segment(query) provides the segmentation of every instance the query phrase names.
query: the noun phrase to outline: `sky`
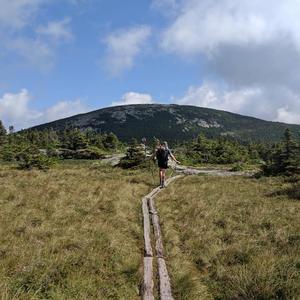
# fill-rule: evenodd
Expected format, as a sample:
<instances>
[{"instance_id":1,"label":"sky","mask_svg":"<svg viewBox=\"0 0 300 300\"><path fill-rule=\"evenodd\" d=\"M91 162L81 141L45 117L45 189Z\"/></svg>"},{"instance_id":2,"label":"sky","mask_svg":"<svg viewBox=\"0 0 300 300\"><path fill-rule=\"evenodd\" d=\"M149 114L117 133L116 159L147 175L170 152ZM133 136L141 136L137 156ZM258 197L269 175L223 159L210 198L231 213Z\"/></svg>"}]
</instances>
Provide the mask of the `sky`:
<instances>
[{"instance_id":1,"label":"sky","mask_svg":"<svg viewBox=\"0 0 300 300\"><path fill-rule=\"evenodd\" d=\"M184 104L219 109L273 121L300 124L300 0L126 0L0 0L0 118L6 126L14 125L16 129L27 128L31 126L109 106L142 103Z\"/></svg>"}]
</instances>

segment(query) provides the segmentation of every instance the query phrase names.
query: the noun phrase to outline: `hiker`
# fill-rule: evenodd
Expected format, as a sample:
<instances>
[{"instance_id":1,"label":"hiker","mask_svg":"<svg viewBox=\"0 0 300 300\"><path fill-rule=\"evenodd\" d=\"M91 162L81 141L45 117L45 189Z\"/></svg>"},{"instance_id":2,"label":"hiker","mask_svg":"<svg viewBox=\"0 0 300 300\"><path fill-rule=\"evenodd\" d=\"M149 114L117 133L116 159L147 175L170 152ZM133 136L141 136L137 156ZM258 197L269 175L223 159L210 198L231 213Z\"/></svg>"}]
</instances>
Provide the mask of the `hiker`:
<instances>
[{"instance_id":1,"label":"hiker","mask_svg":"<svg viewBox=\"0 0 300 300\"><path fill-rule=\"evenodd\" d=\"M157 161L158 161L159 172L160 184L160 188L164 188L165 186L165 176L166 170L168 167L168 162L169 156L177 163L179 164L180 163L174 156L171 152L168 146L167 142L164 142L160 144L159 145L156 149L156 153L155 153Z\"/></svg>"}]
</instances>

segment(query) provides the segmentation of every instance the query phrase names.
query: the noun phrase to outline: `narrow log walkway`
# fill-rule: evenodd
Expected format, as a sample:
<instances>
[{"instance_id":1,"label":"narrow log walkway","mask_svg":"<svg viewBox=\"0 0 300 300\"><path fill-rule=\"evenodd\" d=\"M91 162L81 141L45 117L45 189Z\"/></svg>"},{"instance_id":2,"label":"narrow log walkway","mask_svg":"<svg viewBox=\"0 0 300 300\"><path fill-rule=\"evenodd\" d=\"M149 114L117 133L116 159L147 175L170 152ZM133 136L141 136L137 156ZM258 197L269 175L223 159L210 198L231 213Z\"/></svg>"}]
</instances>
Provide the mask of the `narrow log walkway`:
<instances>
[{"instance_id":1,"label":"narrow log walkway","mask_svg":"<svg viewBox=\"0 0 300 300\"><path fill-rule=\"evenodd\" d=\"M142 289L142 300L154 300L154 292L153 269L154 260L157 259L157 263L156 263L158 270L159 295L161 300L173 300L171 286L164 255L162 236L159 221L159 217L155 207L155 203L154 199L156 195L164 190L157 187L142 199L143 222L144 228L144 277ZM232 172L227 170L213 169L199 169L190 167L173 165L173 168L176 172L184 175L177 175L168 179L166 182L166 186L178 178L188 175L194 175L203 174L217 176L252 176L254 172ZM152 248L151 235L151 223L153 227L155 242L155 254Z\"/></svg>"},{"instance_id":2,"label":"narrow log walkway","mask_svg":"<svg viewBox=\"0 0 300 300\"><path fill-rule=\"evenodd\" d=\"M162 237L159 221L159 217L155 207L155 203L154 198L157 194L164 190L157 187L150 193L143 198L142 201L143 223L144 227L144 277L142 289L142 296L143 300L154 300L154 290L153 271L153 267L154 259L157 259L158 276L159 286L159 295L161 300L173 300L170 280L167 269L166 264L164 257L164 253ZM153 229L155 241L155 255L152 248L151 237L151 224L153 225ZM178 178L182 177L182 175L178 175L170 178L166 181L166 186Z\"/></svg>"}]
</instances>

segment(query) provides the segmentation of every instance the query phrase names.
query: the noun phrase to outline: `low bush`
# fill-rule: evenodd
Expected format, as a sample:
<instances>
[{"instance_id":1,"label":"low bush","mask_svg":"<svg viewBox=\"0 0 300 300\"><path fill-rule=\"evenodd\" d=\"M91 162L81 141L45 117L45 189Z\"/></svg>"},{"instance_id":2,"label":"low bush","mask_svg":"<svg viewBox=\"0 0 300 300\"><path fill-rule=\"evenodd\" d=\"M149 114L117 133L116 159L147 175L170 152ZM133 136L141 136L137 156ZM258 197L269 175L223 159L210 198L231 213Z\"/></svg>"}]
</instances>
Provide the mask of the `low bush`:
<instances>
[{"instance_id":1,"label":"low bush","mask_svg":"<svg viewBox=\"0 0 300 300\"><path fill-rule=\"evenodd\" d=\"M16 155L16 160L19 168L25 170L29 170L35 168L42 170L48 170L55 162L54 158L49 157L43 153L38 149L32 146L31 146L24 148L21 152Z\"/></svg>"},{"instance_id":2,"label":"low bush","mask_svg":"<svg viewBox=\"0 0 300 300\"><path fill-rule=\"evenodd\" d=\"M239 172L245 170L245 165L242 163L238 163L234 164L232 168L231 167L230 171L235 172Z\"/></svg>"},{"instance_id":3,"label":"low bush","mask_svg":"<svg viewBox=\"0 0 300 300\"><path fill-rule=\"evenodd\" d=\"M105 157L105 153L98 148L96 147L90 147L88 148L76 150L66 149L60 149L59 151L59 155L64 159L89 159L91 160L102 159Z\"/></svg>"},{"instance_id":4,"label":"low bush","mask_svg":"<svg viewBox=\"0 0 300 300\"><path fill-rule=\"evenodd\" d=\"M145 151L142 146L137 144L138 143L133 143L128 149L125 157L120 160L119 166L125 169L127 169L137 167L146 167L146 162Z\"/></svg>"}]
</instances>

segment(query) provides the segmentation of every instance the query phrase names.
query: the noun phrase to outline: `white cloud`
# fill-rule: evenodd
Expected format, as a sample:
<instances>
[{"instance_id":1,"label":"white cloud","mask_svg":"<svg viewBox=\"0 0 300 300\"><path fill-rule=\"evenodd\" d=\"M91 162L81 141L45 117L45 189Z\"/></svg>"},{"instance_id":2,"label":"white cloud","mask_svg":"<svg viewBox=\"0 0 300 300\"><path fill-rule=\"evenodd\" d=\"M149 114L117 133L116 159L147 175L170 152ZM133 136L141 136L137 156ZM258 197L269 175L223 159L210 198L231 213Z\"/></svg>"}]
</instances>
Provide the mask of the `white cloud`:
<instances>
[{"instance_id":1,"label":"white cloud","mask_svg":"<svg viewBox=\"0 0 300 300\"><path fill-rule=\"evenodd\" d=\"M44 120L49 122L55 120L68 117L71 116L81 113L87 112L89 110L87 106L79 99L72 101L61 101L57 103L51 107L45 110L43 118Z\"/></svg>"},{"instance_id":2,"label":"white cloud","mask_svg":"<svg viewBox=\"0 0 300 300\"><path fill-rule=\"evenodd\" d=\"M72 39L73 37L72 31L70 25L71 19L66 17L62 20L58 21L53 21L49 22L46 26L39 26L36 31L39 35L45 36L56 41L68 41Z\"/></svg>"},{"instance_id":3,"label":"white cloud","mask_svg":"<svg viewBox=\"0 0 300 300\"><path fill-rule=\"evenodd\" d=\"M204 0L200 1L194 0L186 0L183 3L180 11L174 21L164 34L164 47L168 50L184 54L192 54L202 52L210 53L214 51L219 47L225 44L229 44L239 46L255 45L263 44L275 38L289 36L297 45L300 49L300 24L298 16L300 12L300 0L292 0L278 1L275 6L273 0L267 0L263 1L259 0L246 1L234 0L222 0L218 1Z\"/></svg>"},{"instance_id":4,"label":"white cloud","mask_svg":"<svg viewBox=\"0 0 300 300\"><path fill-rule=\"evenodd\" d=\"M290 108L286 107L282 107L278 109L277 110L277 118L276 120L280 122L292 123L296 124L300 124L300 113L295 112L288 109ZM300 99L299 100L300 102Z\"/></svg>"},{"instance_id":5,"label":"white cloud","mask_svg":"<svg viewBox=\"0 0 300 300\"><path fill-rule=\"evenodd\" d=\"M28 105L31 99L29 92L25 88L19 93L15 94L11 93L7 93L3 95L0 99L0 117L4 122L4 124L13 125L17 128L27 127L33 121L40 118L42 114L36 110L30 109Z\"/></svg>"},{"instance_id":6,"label":"white cloud","mask_svg":"<svg viewBox=\"0 0 300 300\"><path fill-rule=\"evenodd\" d=\"M0 25L6 28L15 29L19 29L25 26L28 22L32 21L32 20L39 8L39 6L46 0L0 0Z\"/></svg>"},{"instance_id":7,"label":"white cloud","mask_svg":"<svg viewBox=\"0 0 300 300\"><path fill-rule=\"evenodd\" d=\"M133 92L129 92L125 94L124 94L121 99L120 101L114 101L112 104L112 106L126 105L135 104L152 104L154 101L151 95L147 94Z\"/></svg>"},{"instance_id":8,"label":"white cloud","mask_svg":"<svg viewBox=\"0 0 300 300\"><path fill-rule=\"evenodd\" d=\"M190 87L182 98L175 100L177 104L186 105L192 105L223 110L264 119L289 123L300 123L300 97L296 94L292 93L289 89L277 88L272 91L265 88L249 88L231 89L227 86L223 86L217 85L211 82L206 82L197 87L194 86ZM272 99L272 105L270 105L270 99Z\"/></svg>"},{"instance_id":9,"label":"white cloud","mask_svg":"<svg viewBox=\"0 0 300 300\"><path fill-rule=\"evenodd\" d=\"M137 26L139 27L134 27L124 30L120 30L112 33L107 36L104 41L107 47L106 64L107 69L111 75L116 76L127 70L131 69L134 65L136 57L139 55L144 47L147 40L151 34L151 28L148 26Z\"/></svg>"},{"instance_id":10,"label":"white cloud","mask_svg":"<svg viewBox=\"0 0 300 300\"><path fill-rule=\"evenodd\" d=\"M37 39L37 40L25 38L17 38L7 41L6 48L11 51L12 51L25 60L32 67L36 67L41 70L45 71L50 69L53 67L55 58L55 52L52 46L44 42Z\"/></svg>"},{"instance_id":11,"label":"white cloud","mask_svg":"<svg viewBox=\"0 0 300 300\"><path fill-rule=\"evenodd\" d=\"M250 1L230 0L188 0L182 1L175 1L180 7L176 10L176 14L161 35L161 43L164 50L179 55L183 58L201 60L203 68L203 80L210 82L209 87L205 84L201 87L192 87L182 101L223 109L259 117L270 120L280 120L288 122L299 122L297 117L300 113L300 75L299 71L300 61L300 0L293 0L277 1L275 5L273 0L254 0ZM174 8L171 0L169 8ZM217 83L222 81L222 85Z\"/></svg>"},{"instance_id":12,"label":"white cloud","mask_svg":"<svg viewBox=\"0 0 300 300\"><path fill-rule=\"evenodd\" d=\"M178 104L189 105L193 105L218 109L230 111L238 113L242 112L243 108L248 102L253 100L254 98L261 97L262 93L261 89L245 89L233 91L224 91L223 89L212 83L206 83L198 87L191 86L183 97L177 101Z\"/></svg>"},{"instance_id":13,"label":"white cloud","mask_svg":"<svg viewBox=\"0 0 300 300\"><path fill-rule=\"evenodd\" d=\"M73 36L71 28L71 19L66 17L62 20L52 21L45 25L36 25L38 18L36 18L41 9L42 5L48 4L49 0L0 0L0 42L2 55L4 59L12 54L18 59L21 58L19 64L24 62L31 67L37 68L43 71L50 69L54 65L56 53L59 45L63 42L71 40Z\"/></svg>"},{"instance_id":14,"label":"white cloud","mask_svg":"<svg viewBox=\"0 0 300 300\"><path fill-rule=\"evenodd\" d=\"M5 93L0 99L0 118L6 126L13 125L18 129L27 128L39 124L63 118L81 113L87 112L88 108L81 100L69 101L60 101L50 107L43 110L36 110L31 108L30 105L32 98L28 90L24 89L17 93Z\"/></svg>"},{"instance_id":15,"label":"white cloud","mask_svg":"<svg viewBox=\"0 0 300 300\"><path fill-rule=\"evenodd\" d=\"M179 0L154 0L152 3L151 8L157 10L159 10L163 15L168 16L174 16L177 12L180 7Z\"/></svg>"}]
</instances>

